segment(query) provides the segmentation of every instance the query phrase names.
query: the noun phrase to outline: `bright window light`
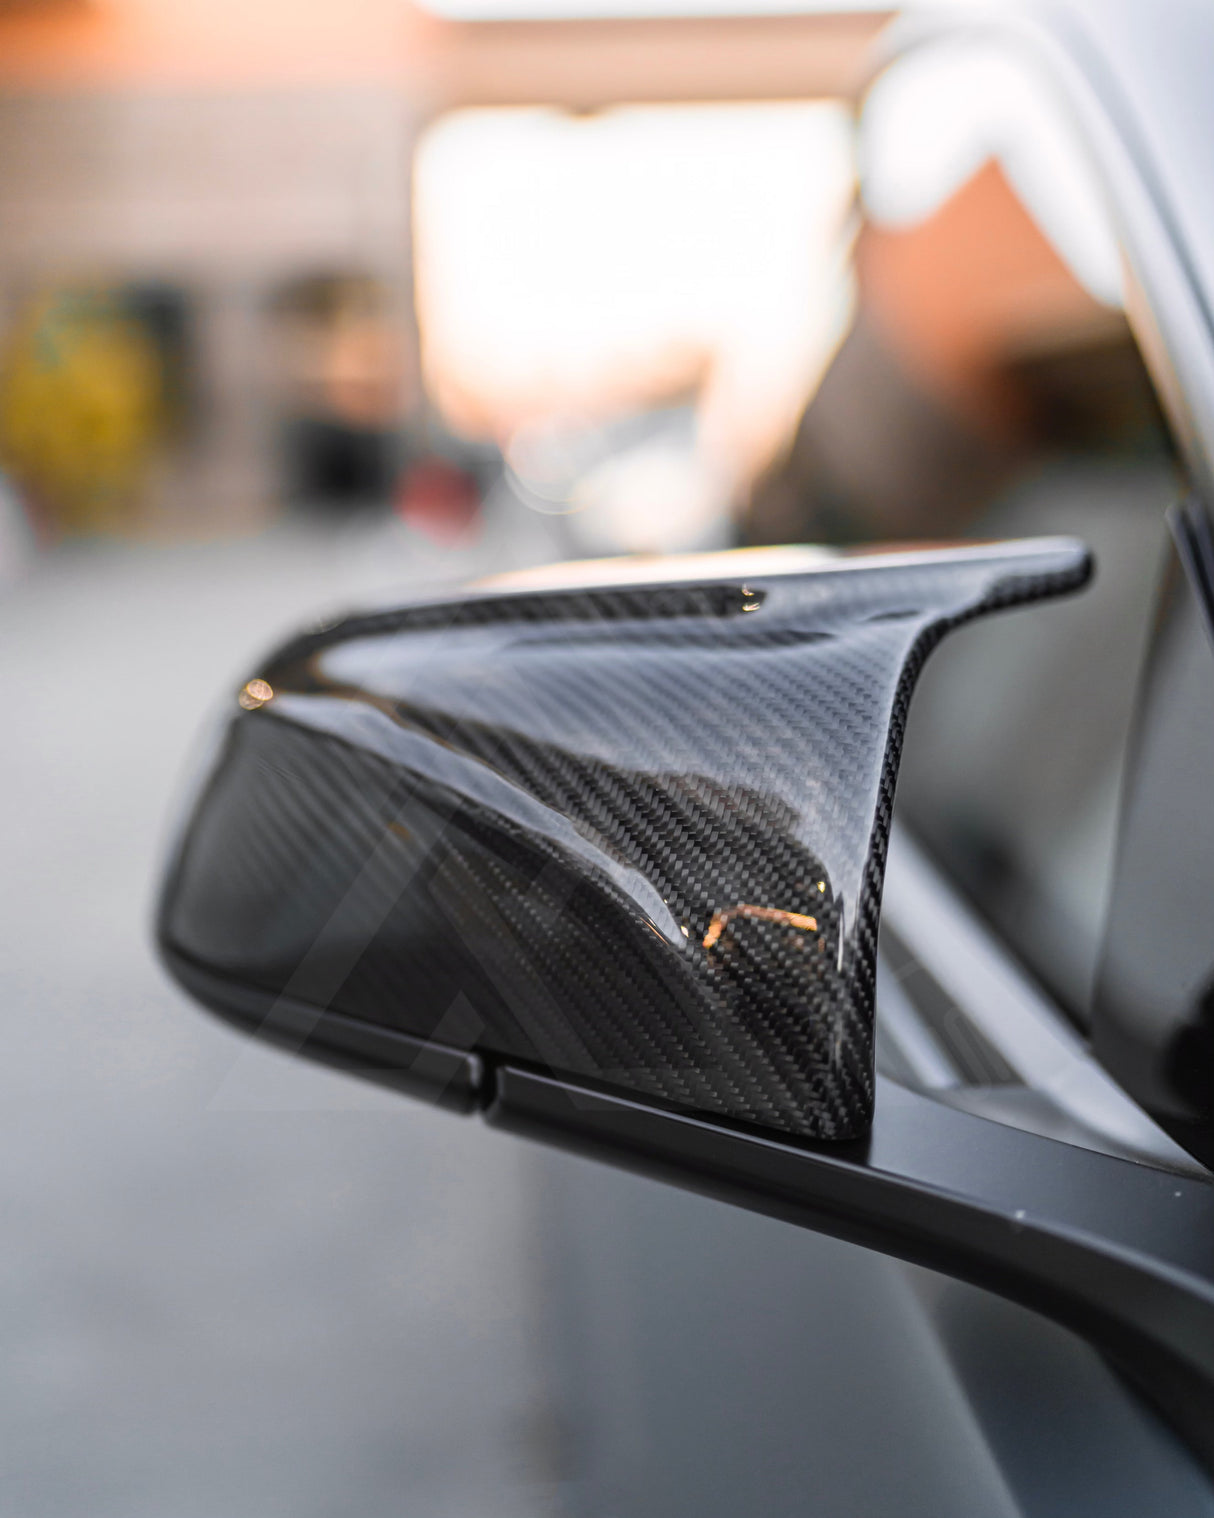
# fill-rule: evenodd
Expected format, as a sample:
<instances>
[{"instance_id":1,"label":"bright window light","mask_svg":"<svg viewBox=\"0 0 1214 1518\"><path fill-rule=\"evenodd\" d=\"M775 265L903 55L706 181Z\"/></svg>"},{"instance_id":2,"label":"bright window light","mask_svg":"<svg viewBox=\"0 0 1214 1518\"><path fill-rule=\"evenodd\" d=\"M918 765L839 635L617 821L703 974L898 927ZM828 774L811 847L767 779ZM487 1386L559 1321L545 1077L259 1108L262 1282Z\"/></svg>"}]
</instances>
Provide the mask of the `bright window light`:
<instances>
[{"instance_id":1,"label":"bright window light","mask_svg":"<svg viewBox=\"0 0 1214 1518\"><path fill-rule=\"evenodd\" d=\"M769 447L791 422L844 326L848 314L837 257L852 184L849 125L841 105L819 102L618 109L583 118L548 109L475 110L449 115L429 130L418 148L415 188L417 292L428 387L455 423L501 437L555 409L600 415L675 391L684 377L695 389L707 441L741 465Z\"/></svg>"}]
</instances>

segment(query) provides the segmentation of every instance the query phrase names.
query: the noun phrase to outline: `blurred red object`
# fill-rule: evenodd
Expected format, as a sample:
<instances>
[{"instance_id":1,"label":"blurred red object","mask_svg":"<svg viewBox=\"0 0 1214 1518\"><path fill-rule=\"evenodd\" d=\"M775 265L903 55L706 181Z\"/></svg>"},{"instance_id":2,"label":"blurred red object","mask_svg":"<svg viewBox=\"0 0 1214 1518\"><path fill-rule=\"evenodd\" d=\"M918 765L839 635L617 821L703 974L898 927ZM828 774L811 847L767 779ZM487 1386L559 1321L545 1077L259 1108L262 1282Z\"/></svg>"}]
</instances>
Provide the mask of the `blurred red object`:
<instances>
[{"instance_id":1,"label":"blurred red object","mask_svg":"<svg viewBox=\"0 0 1214 1518\"><path fill-rule=\"evenodd\" d=\"M476 480L458 465L440 456L430 456L411 465L405 470L397 490L395 509L403 521L440 543L448 544L474 537L479 529L481 516L481 494Z\"/></svg>"}]
</instances>

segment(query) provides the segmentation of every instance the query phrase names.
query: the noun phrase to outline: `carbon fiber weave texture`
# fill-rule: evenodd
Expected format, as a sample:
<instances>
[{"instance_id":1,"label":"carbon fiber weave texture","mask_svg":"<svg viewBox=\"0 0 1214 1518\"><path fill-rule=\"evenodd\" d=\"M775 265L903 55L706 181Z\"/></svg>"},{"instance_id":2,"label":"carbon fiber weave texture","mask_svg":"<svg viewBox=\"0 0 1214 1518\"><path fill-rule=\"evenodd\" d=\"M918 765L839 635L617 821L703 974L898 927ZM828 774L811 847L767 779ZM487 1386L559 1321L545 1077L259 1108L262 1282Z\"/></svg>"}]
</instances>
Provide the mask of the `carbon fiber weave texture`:
<instances>
[{"instance_id":1,"label":"carbon fiber weave texture","mask_svg":"<svg viewBox=\"0 0 1214 1518\"><path fill-rule=\"evenodd\" d=\"M1049 543L833 564L799 573L677 584L479 598L353 619L288 645L259 674L272 696L236 717L170 878L161 930L172 951L239 982L456 1047L586 1078L669 1103L817 1140L856 1137L871 1121L874 965L881 882L901 740L913 682L930 648L952 626L982 612L1077 586L1087 563L1076 544Z\"/></svg>"}]
</instances>

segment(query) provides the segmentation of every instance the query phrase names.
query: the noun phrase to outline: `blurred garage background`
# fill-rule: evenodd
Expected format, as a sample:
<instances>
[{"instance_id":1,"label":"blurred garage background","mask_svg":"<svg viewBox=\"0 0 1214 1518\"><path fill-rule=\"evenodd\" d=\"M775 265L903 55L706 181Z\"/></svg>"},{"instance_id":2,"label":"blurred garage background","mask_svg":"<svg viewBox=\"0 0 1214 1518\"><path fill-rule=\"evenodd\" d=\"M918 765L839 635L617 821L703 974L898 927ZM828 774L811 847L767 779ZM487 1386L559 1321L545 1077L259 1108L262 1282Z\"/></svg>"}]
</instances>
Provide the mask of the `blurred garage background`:
<instances>
[{"instance_id":1,"label":"blurred garage background","mask_svg":"<svg viewBox=\"0 0 1214 1518\"><path fill-rule=\"evenodd\" d=\"M403 0L5 0L0 7L0 679L9 738L0 749L3 1059L0 1075L0 1513L104 1518L319 1518L330 1513L521 1516L563 1511L578 1479L551 1370L552 1179L524 1146L246 1045L187 1005L154 964L147 918L175 800L211 713L269 641L324 610L564 556L726 544L748 484L777 451L842 328L848 295L831 261L851 195L843 96L882 14L626 17L417 10Z\"/></svg>"},{"instance_id":2,"label":"blurred garage background","mask_svg":"<svg viewBox=\"0 0 1214 1518\"><path fill-rule=\"evenodd\" d=\"M844 255L855 221L849 104L886 11L773 0L753 15L724 0L671 0L649 15L625 0L257 0L0 0L0 682L9 737L0 748L0 994L5 1024L0 1097L0 1518L109 1518L462 1518L667 1512L801 1511L806 1491L867 1491L864 1511L895 1511L909 1489L924 1513L1011 1513L1010 1497L926 1335L915 1342L908 1273L844 1246L588 1168L247 1044L188 1005L154 963L148 918L174 810L210 723L270 643L320 614L562 558L728 546L743 537L848 536L837 480L804 486L804 410L832 356L852 343L823 415L867 386L896 421L901 397L875 388ZM867 235L865 268L892 308L927 311L917 339L1003 448L1006 394L970 383L978 351L1044 352L1042 310L1083 350L1094 411L1138 426L1125 320L1020 228L1006 185L985 161L964 164L961 218L977 207L1039 293L1041 308L946 295L956 318L940 345L919 278L935 257L932 215L908 235ZM881 518L865 528L908 537L933 525ZM823 1357L839 1367L837 1403L821 1404ZM822 509L789 525L792 489ZM898 1458L867 1459L866 1427ZM816 1282L834 1306L811 1313Z\"/></svg>"}]
</instances>

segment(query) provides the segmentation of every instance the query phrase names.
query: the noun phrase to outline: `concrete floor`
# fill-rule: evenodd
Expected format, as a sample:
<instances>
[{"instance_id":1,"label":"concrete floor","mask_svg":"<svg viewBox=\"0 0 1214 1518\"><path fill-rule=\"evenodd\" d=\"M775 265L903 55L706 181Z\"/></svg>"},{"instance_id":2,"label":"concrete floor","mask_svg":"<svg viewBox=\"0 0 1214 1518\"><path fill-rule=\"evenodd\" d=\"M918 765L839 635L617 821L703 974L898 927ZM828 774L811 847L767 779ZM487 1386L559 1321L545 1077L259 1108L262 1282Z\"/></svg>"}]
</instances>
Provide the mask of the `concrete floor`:
<instances>
[{"instance_id":1,"label":"concrete floor","mask_svg":"<svg viewBox=\"0 0 1214 1518\"><path fill-rule=\"evenodd\" d=\"M426 1518L534 1518L557 1508L543 1458L544 1390L534 1333L539 1311L529 1150L507 1138L247 1043L186 1003L153 961L147 923L168 821L207 711L230 693L264 646L297 624L344 603L544 556L543 543L492 529L478 549L443 553L380 523L349 527L282 527L261 538L184 548L77 545L40 560L21 582L0 589L0 679L7 739L0 747L0 997L5 1031L0 1078L0 1515L28 1518L322 1518L408 1514Z\"/></svg>"}]
</instances>

